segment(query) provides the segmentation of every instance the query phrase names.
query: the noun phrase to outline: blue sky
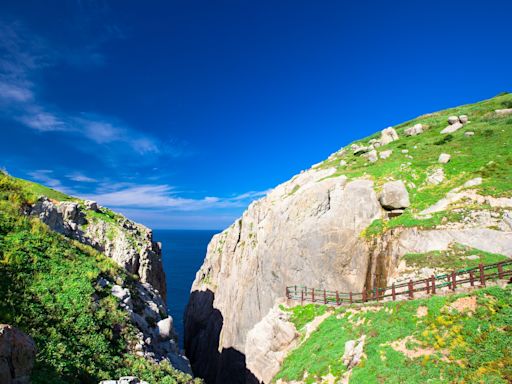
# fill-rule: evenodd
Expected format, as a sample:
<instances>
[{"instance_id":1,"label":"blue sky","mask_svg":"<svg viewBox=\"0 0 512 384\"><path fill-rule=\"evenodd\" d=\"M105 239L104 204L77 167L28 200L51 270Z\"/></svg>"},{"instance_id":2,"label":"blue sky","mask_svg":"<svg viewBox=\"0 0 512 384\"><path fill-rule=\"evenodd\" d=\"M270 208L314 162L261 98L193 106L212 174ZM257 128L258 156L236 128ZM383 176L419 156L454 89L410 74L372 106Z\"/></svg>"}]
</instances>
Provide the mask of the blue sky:
<instances>
[{"instance_id":1,"label":"blue sky","mask_svg":"<svg viewBox=\"0 0 512 384\"><path fill-rule=\"evenodd\" d=\"M0 1L0 165L16 176L27 178L81 197L88 197L155 228L189 228L222 229L231 223L253 199L261 197L268 190L356 139L427 112L484 99L512 89L511 1L274 1L32 1Z\"/></svg>"}]
</instances>

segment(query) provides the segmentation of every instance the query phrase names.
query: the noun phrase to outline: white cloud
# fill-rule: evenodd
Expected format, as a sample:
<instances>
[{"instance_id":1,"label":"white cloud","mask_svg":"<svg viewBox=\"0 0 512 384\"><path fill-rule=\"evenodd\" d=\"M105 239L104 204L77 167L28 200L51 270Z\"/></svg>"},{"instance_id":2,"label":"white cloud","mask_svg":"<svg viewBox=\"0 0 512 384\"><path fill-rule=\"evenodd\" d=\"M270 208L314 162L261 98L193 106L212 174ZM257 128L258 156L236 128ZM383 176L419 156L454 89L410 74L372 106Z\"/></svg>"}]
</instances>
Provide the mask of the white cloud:
<instances>
[{"instance_id":1,"label":"white cloud","mask_svg":"<svg viewBox=\"0 0 512 384\"><path fill-rule=\"evenodd\" d=\"M53 176L53 170L40 169L42 170L36 170L27 174L36 181L41 183L46 186L68 194L74 194L74 191L69 188L65 187L61 182L61 181Z\"/></svg>"},{"instance_id":2,"label":"white cloud","mask_svg":"<svg viewBox=\"0 0 512 384\"><path fill-rule=\"evenodd\" d=\"M67 179L68 178L73 181L80 182L92 183L97 182L97 180L93 178L87 176L81 173L77 172L73 172L73 173L67 175Z\"/></svg>"},{"instance_id":3,"label":"white cloud","mask_svg":"<svg viewBox=\"0 0 512 384\"><path fill-rule=\"evenodd\" d=\"M185 198L176 196L174 188L166 184L158 185L128 185L124 184L112 191L88 195L87 198L98 201L101 205L112 207L161 208L159 209L169 208L177 210L188 211L219 208L234 208L245 207L253 200L265 195L269 191L263 191L259 192L253 191L230 197L215 197L209 196L199 199Z\"/></svg>"}]
</instances>

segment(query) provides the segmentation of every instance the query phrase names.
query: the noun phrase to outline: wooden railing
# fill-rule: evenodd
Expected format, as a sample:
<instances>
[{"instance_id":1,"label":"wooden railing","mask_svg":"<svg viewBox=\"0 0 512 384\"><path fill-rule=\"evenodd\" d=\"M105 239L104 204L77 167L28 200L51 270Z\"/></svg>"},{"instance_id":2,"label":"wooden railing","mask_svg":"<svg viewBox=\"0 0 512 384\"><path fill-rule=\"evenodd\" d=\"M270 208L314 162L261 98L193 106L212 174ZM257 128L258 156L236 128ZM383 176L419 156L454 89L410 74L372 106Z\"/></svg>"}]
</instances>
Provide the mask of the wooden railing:
<instances>
[{"instance_id":1,"label":"wooden railing","mask_svg":"<svg viewBox=\"0 0 512 384\"><path fill-rule=\"evenodd\" d=\"M486 265L481 264L475 268L454 271L448 274L434 276L424 279L395 284L384 288L378 288L370 290L364 290L361 292L342 292L323 289L311 288L295 285L286 287L286 295L287 299L303 302L319 303L333 305L343 305L373 301L378 301L390 298L393 300L399 300L405 298L410 299L414 299L415 295L421 292L425 292L428 294L436 294L441 289L447 287L454 292L459 286L486 286L486 282L504 278L512 277L512 260Z\"/></svg>"}]
</instances>

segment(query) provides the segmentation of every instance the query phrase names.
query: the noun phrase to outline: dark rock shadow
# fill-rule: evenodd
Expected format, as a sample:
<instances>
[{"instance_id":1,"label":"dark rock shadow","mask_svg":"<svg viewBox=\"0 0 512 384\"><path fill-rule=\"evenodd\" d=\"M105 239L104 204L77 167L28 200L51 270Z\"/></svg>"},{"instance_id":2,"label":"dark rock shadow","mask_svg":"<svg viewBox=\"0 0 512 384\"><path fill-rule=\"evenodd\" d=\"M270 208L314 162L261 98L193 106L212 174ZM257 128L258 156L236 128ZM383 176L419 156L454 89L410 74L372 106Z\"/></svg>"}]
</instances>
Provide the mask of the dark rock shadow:
<instances>
[{"instance_id":1,"label":"dark rock shadow","mask_svg":"<svg viewBox=\"0 0 512 384\"><path fill-rule=\"evenodd\" d=\"M220 353L218 349L223 322L222 312L213 307L214 293L209 290L192 292L185 313L184 323L185 327L185 333L184 342L186 355L189 359L195 376L202 378L208 384L260 384L258 380L246 367L245 354L233 348L223 349Z\"/></svg>"}]
</instances>

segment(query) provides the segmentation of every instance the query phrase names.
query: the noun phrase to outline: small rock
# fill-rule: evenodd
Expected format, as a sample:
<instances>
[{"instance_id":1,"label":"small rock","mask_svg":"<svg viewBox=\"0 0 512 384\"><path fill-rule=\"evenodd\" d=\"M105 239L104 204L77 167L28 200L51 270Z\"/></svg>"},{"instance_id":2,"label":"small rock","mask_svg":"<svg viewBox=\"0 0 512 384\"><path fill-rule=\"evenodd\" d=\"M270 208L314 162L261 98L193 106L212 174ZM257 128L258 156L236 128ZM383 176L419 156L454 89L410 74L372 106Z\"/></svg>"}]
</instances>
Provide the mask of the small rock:
<instances>
[{"instance_id":1,"label":"small rock","mask_svg":"<svg viewBox=\"0 0 512 384\"><path fill-rule=\"evenodd\" d=\"M362 146L360 147L356 147L356 149L354 151L354 155L360 155L369 151L369 148L367 147Z\"/></svg>"},{"instance_id":2,"label":"small rock","mask_svg":"<svg viewBox=\"0 0 512 384\"><path fill-rule=\"evenodd\" d=\"M460 115L459 118L459 122L462 124L466 124L468 121L468 116L466 115Z\"/></svg>"},{"instance_id":3,"label":"small rock","mask_svg":"<svg viewBox=\"0 0 512 384\"><path fill-rule=\"evenodd\" d=\"M391 218L399 216L403 214L404 212L404 210L402 209L395 209L388 212L388 218Z\"/></svg>"},{"instance_id":4,"label":"small rock","mask_svg":"<svg viewBox=\"0 0 512 384\"><path fill-rule=\"evenodd\" d=\"M407 128L404 131L405 135L408 136L414 136L423 133L424 129L422 124L415 124L413 127Z\"/></svg>"},{"instance_id":5,"label":"small rock","mask_svg":"<svg viewBox=\"0 0 512 384\"><path fill-rule=\"evenodd\" d=\"M440 132L441 134L452 133L456 132L456 131L464 126L458 121L453 124L450 125L445 128Z\"/></svg>"},{"instance_id":6,"label":"small rock","mask_svg":"<svg viewBox=\"0 0 512 384\"><path fill-rule=\"evenodd\" d=\"M345 349L344 354L342 358L343 364L349 369L350 369L357 365L361 360L363 356L363 349L365 341L365 334L356 340L350 340L345 343Z\"/></svg>"},{"instance_id":7,"label":"small rock","mask_svg":"<svg viewBox=\"0 0 512 384\"><path fill-rule=\"evenodd\" d=\"M507 108L509 109L499 109L495 110L495 113L500 116L504 116L512 114L512 108Z\"/></svg>"},{"instance_id":8,"label":"small rock","mask_svg":"<svg viewBox=\"0 0 512 384\"><path fill-rule=\"evenodd\" d=\"M101 288L105 288L106 286L110 284L109 281L102 277L100 277L97 282L97 283Z\"/></svg>"},{"instance_id":9,"label":"small rock","mask_svg":"<svg viewBox=\"0 0 512 384\"><path fill-rule=\"evenodd\" d=\"M173 320L170 316L166 318L161 320L157 323L158 330L158 334L160 338L160 339L165 340L172 338L173 334Z\"/></svg>"},{"instance_id":10,"label":"small rock","mask_svg":"<svg viewBox=\"0 0 512 384\"><path fill-rule=\"evenodd\" d=\"M379 153L379 157L382 159L386 159L391 156L391 154L394 152L391 150L385 150L387 151L383 151Z\"/></svg>"},{"instance_id":11,"label":"small rock","mask_svg":"<svg viewBox=\"0 0 512 384\"><path fill-rule=\"evenodd\" d=\"M118 380L118 384L140 384L140 382L138 378L134 376L125 376L127 377L122 377Z\"/></svg>"},{"instance_id":12,"label":"small rock","mask_svg":"<svg viewBox=\"0 0 512 384\"><path fill-rule=\"evenodd\" d=\"M480 258L480 256L476 255L471 255L463 257L462 256L463 259L470 260L479 260Z\"/></svg>"},{"instance_id":13,"label":"small rock","mask_svg":"<svg viewBox=\"0 0 512 384\"><path fill-rule=\"evenodd\" d=\"M456 123L459 122L459 118L456 116L451 116L448 118L448 122L451 126L452 125Z\"/></svg>"},{"instance_id":14,"label":"small rock","mask_svg":"<svg viewBox=\"0 0 512 384\"><path fill-rule=\"evenodd\" d=\"M118 285L113 285L111 289L111 291L112 295L113 295L122 301L123 301L128 297L130 297L130 293L129 290Z\"/></svg>"},{"instance_id":15,"label":"small rock","mask_svg":"<svg viewBox=\"0 0 512 384\"><path fill-rule=\"evenodd\" d=\"M475 133L472 131L468 131L464 133L464 136L467 137L474 136Z\"/></svg>"},{"instance_id":16,"label":"small rock","mask_svg":"<svg viewBox=\"0 0 512 384\"><path fill-rule=\"evenodd\" d=\"M347 164L348 163L344 160L342 160L339 162L339 166L346 166Z\"/></svg>"},{"instance_id":17,"label":"small rock","mask_svg":"<svg viewBox=\"0 0 512 384\"><path fill-rule=\"evenodd\" d=\"M481 177L477 177L477 178L472 179L464 183L463 187L466 188L477 186L482 184L482 180L483 181Z\"/></svg>"},{"instance_id":18,"label":"small rock","mask_svg":"<svg viewBox=\"0 0 512 384\"><path fill-rule=\"evenodd\" d=\"M90 200L86 200L84 203L85 207L90 210L97 211L98 211L99 208L97 202L95 201Z\"/></svg>"},{"instance_id":19,"label":"small rock","mask_svg":"<svg viewBox=\"0 0 512 384\"><path fill-rule=\"evenodd\" d=\"M395 141L399 139L399 137L395 129L391 127L389 127L383 130L382 129L380 141L382 145L385 145L393 141Z\"/></svg>"},{"instance_id":20,"label":"small rock","mask_svg":"<svg viewBox=\"0 0 512 384\"><path fill-rule=\"evenodd\" d=\"M368 152L366 156L370 162L371 163L373 163L377 161L378 159L377 151L375 150L370 150L372 151Z\"/></svg>"},{"instance_id":21,"label":"small rock","mask_svg":"<svg viewBox=\"0 0 512 384\"><path fill-rule=\"evenodd\" d=\"M440 155L438 159L438 162L442 164L445 164L449 162L451 158L451 155L444 153L440 154Z\"/></svg>"},{"instance_id":22,"label":"small rock","mask_svg":"<svg viewBox=\"0 0 512 384\"><path fill-rule=\"evenodd\" d=\"M437 168L432 174L427 177L427 183L430 184L437 185L443 182L445 178L444 171L442 168Z\"/></svg>"},{"instance_id":23,"label":"small rock","mask_svg":"<svg viewBox=\"0 0 512 384\"><path fill-rule=\"evenodd\" d=\"M406 154L410 152L406 149L405 149L401 150L402 155L403 154Z\"/></svg>"}]
</instances>

